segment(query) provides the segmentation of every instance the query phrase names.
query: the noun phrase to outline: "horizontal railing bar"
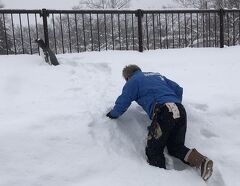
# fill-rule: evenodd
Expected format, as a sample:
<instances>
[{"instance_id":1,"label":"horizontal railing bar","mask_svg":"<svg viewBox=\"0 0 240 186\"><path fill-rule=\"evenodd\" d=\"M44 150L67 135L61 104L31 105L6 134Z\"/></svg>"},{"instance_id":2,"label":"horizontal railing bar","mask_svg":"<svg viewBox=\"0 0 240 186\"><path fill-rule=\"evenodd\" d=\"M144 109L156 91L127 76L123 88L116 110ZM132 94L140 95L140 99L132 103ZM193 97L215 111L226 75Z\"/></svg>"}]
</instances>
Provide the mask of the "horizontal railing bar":
<instances>
[{"instance_id":1,"label":"horizontal railing bar","mask_svg":"<svg viewBox=\"0 0 240 186\"><path fill-rule=\"evenodd\" d=\"M224 9L224 12L240 12L240 9Z\"/></svg>"},{"instance_id":2,"label":"horizontal railing bar","mask_svg":"<svg viewBox=\"0 0 240 186\"><path fill-rule=\"evenodd\" d=\"M12 14L27 13L25 14L30 13L28 14L34 13L32 14L39 13L39 14L43 11L41 10L33 10L19 9L0 9L0 13L11 14Z\"/></svg>"},{"instance_id":3,"label":"horizontal railing bar","mask_svg":"<svg viewBox=\"0 0 240 186\"><path fill-rule=\"evenodd\" d=\"M51 14L52 13L67 13L72 14L70 13L76 14L74 13L79 14L91 14L89 13L94 14L126 14L124 13L129 14L127 13L131 14L136 13L136 10L114 10L114 9L112 10L108 9L110 10L104 9L106 10L52 10L48 9L47 12Z\"/></svg>"},{"instance_id":4,"label":"horizontal railing bar","mask_svg":"<svg viewBox=\"0 0 240 186\"><path fill-rule=\"evenodd\" d=\"M76 14L74 13L85 14L83 13L90 14L88 13L97 14L129 14L127 13L132 14L137 12L137 10L117 10L113 9L95 10L61 10L47 9L47 12L51 14L52 13L71 13ZM142 12L147 14L150 13L157 13L155 14L162 13L216 13L220 11L216 9L201 9L203 10L195 9L175 9L173 10L169 9L167 10L141 10ZM41 13L42 11L42 9L36 9L32 10L28 9L0 9L0 13L11 13L15 14L22 13ZM240 12L240 10L238 9L224 9L225 12Z\"/></svg>"},{"instance_id":5,"label":"horizontal railing bar","mask_svg":"<svg viewBox=\"0 0 240 186\"><path fill-rule=\"evenodd\" d=\"M171 10L171 9L169 10L142 10L142 12L148 14L153 14L151 13L155 14L164 13L168 14L169 12L169 14L176 13L216 13L220 11L216 9L205 9L207 10L203 9L202 10L196 9L177 9Z\"/></svg>"},{"instance_id":6,"label":"horizontal railing bar","mask_svg":"<svg viewBox=\"0 0 240 186\"><path fill-rule=\"evenodd\" d=\"M47 13L52 14L56 13L57 14L63 13L70 14L114 14L133 14L137 13L138 10L116 10L112 9L98 10L62 10L46 9ZM217 13L220 11L216 9L205 9L201 10L197 9L175 9L173 10L142 10L141 9L142 13L149 14L159 14L164 13L162 14L168 13L172 14L173 13ZM0 13L18 14L21 13L39 13L39 15L42 11L42 9L36 10L38 9L33 10L25 9L0 9ZM240 10L236 9L224 9L224 12L240 12Z\"/></svg>"},{"instance_id":7,"label":"horizontal railing bar","mask_svg":"<svg viewBox=\"0 0 240 186\"><path fill-rule=\"evenodd\" d=\"M128 14L128 13L132 14L137 12L139 10L118 10L112 9L96 10L61 10L47 9L47 12L51 14L52 13L73 13L73 14L77 13L81 14L85 13L100 14L100 13L105 14ZM169 10L140 10L144 13L157 13L155 14L162 13L215 13L220 11L216 9L206 9L201 10L197 9L177 9L171 10L171 9ZM0 13L41 13L42 9L37 10L19 9L0 9ZM224 11L231 12L239 12L240 10L231 9L233 10L224 9Z\"/></svg>"}]
</instances>

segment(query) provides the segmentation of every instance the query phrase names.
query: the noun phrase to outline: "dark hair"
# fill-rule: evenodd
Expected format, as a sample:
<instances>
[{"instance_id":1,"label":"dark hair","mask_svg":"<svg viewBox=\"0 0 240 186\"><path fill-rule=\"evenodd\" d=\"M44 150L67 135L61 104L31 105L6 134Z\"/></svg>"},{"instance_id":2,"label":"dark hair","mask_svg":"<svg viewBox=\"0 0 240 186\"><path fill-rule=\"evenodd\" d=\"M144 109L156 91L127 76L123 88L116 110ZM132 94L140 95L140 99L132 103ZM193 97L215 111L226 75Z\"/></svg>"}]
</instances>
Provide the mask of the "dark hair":
<instances>
[{"instance_id":1,"label":"dark hair","mask_svg":"<svg viewBox=\"0 0 240 186\"><path fill-rule=\"evenodd\" d=\"M137 71L141 71L140 67L137 66L137 65L131 64L133 65L128 65L124 67L122 71L122 75L127 82L128 79L129 78Z\"/></svg>"}]
</instances>

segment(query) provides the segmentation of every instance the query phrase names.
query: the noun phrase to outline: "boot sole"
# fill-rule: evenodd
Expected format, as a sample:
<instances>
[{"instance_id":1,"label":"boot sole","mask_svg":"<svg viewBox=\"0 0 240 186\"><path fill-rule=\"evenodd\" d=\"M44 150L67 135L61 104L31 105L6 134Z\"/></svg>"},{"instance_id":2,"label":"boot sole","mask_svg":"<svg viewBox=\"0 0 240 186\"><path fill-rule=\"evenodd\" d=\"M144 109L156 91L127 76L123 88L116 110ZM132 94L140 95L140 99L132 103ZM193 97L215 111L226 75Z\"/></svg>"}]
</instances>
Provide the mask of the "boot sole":
<instances>
[{"instance_id":1,"label":"boot sole","mask_svg":"<svg viewBox=\"0 0 240 186\"><path fill-rule=\"evenodd\" d=\"M213 170L213 161L208 159L204 160L206 161L204 164L203 171L201 177L202 177L204 181L206 181L211 177Z\"/></svg>"}]
</instances>

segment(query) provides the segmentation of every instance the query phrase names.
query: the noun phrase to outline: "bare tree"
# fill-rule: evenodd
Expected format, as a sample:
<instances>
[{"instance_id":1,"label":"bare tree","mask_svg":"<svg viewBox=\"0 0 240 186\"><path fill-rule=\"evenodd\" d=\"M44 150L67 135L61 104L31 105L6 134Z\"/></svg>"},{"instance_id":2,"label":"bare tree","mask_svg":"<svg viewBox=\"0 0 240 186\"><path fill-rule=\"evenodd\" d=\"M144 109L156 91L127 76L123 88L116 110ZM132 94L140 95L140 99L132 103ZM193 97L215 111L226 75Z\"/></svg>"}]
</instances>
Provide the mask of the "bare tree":
<instances>
[{"instance_id":1,"label":"bare tree","mask_svg":"<svg viewBox=\"0 0 240 186\"><path fill-rule=\"evenodd\" d=\"M206 9L213 8L217 9L222 8L226 8L230 9L235 8L239 9L240 7L240 0L210 0L212 1L206 0L174 0L178 3L183 7L186 8L191 8Z\"/></svg>"},{"instance_id":2,"label":"bare tree","mask_svg":"<svg viewBox=\"0 0 240 186\"><path fill-rule=\"evenodd\" d=\"M220 4L220 7L230 9L236 8L239 9L240 7L240 0L215 0L215 4Z\"/></svg>"},{"instance_id":3,"label":"bare tree","mask_svg":"<svg viewBox=\"0 0 240 186\"><path fill-rule=\"evenodd\" d=\"M130 3L130 0L81 0L79 3L79 5L74 7L74 9L88 8L91 9L117 9L128 8Z\"/></svg>"},{"instance_id":4,"label":"bare tree","mask_svg":"<svg viewBox=\"0 0 240 186\"><path fill-rule=\"evenodd\" d=\"M174 0L183 7L186 8L194 8L201 9L205 9L210 6L212 6L212 2L207 0Z\"/></svg>"}]
</instances>

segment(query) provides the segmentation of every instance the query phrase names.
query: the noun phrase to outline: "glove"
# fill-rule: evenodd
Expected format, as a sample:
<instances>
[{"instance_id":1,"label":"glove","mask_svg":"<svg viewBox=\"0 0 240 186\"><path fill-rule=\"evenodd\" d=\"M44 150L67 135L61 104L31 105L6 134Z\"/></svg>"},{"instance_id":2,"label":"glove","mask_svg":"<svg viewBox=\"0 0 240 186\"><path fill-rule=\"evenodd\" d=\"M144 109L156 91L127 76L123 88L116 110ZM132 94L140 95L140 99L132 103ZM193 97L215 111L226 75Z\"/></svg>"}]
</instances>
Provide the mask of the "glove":
<instances>
[{"instance_id":1,"label":"glove","mask_svg":"<svg viewBox=\"0 0 240 186\"><path fill-rule=\"evenodd\" d=\"M111 111L109 112L105 115L111 119L116 119L118 117L114 117L111 115Z\"/></svg>"}]
</instances>

